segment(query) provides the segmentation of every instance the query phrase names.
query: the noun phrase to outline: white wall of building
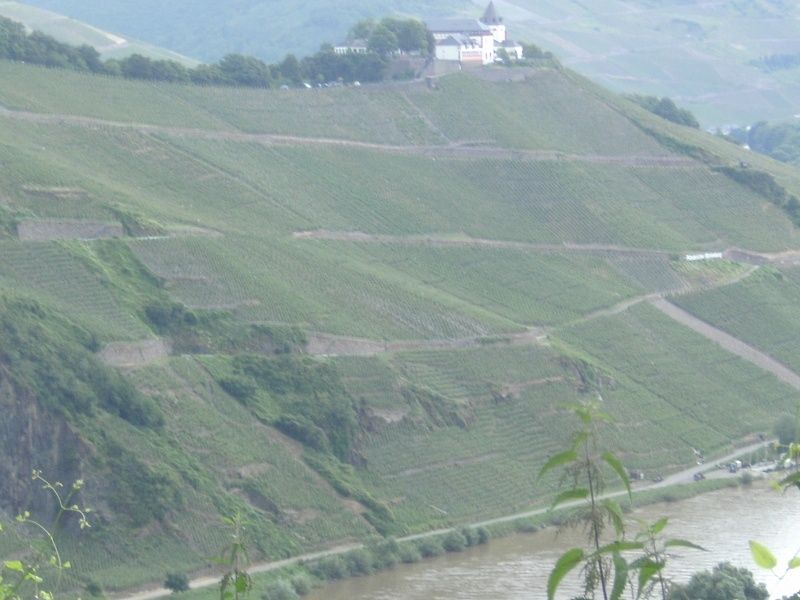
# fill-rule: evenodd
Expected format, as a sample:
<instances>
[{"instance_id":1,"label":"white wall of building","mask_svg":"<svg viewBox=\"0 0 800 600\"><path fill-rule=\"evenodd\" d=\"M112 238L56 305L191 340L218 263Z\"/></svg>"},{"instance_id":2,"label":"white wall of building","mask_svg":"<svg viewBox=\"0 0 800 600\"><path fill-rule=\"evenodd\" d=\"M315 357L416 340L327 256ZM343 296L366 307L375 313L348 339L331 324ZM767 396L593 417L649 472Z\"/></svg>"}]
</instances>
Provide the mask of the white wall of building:
<instances>
[{"instance_id":1,"label":"white wall of building","mask_svg":"<svg viewBox=\"0 0 800 600\"><path fill-rule=\"evenodd\" d=\"M454 61L461 61L461 46L453 45L437 45L435 55L437 60Z\"/></svg>"},{"instance_id":2,"label":"white wall of building","mask_svg":"<svg viewBox=\"0 0 800 600\"><path fill-rule=\"evenodd\" d=\"M507 30L505 24L500 24L496 25L490 25L489 28L491 31L494 38L496 44L498 45L507 40Z\"/></svg>"}]
</instances>

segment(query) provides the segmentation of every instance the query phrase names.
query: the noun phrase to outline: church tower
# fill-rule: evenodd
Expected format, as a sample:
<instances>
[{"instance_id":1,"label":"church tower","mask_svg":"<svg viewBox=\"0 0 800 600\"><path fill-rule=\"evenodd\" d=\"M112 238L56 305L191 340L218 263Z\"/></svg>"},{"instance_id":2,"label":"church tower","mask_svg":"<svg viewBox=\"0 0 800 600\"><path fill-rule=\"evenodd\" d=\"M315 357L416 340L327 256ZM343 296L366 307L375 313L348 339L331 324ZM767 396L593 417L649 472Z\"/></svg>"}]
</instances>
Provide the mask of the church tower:
<instances>
[{"instance_id":1,"label":"church tower","mask_svg":"<svg viewBox=\"0 0 800 600\"><path fill-rule=\"evenodd\" d=\"M499 45L507 40L507 33L505 25L502 18L498 16L493 0L490 1L481 20L491 30L496 44Z\"/></svg>"}]
</instances>

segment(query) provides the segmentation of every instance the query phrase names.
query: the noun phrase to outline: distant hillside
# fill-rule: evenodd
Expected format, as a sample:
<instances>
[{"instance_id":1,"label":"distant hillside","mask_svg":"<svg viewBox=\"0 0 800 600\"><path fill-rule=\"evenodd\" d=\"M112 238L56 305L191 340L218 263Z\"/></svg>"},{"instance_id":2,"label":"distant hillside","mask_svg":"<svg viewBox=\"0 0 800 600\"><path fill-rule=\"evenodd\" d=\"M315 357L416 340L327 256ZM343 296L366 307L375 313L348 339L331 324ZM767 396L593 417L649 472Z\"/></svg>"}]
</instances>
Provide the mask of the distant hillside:
<instances>
[{"instance_id":1,"label":"distant hillside","mask_svg":"<svg viewBox=\"0 0 800 600\"><path fill-rule=\"evenodd\" d=\"M555 53L564 63L603 84L623 92L670 97L693 112L704 127L731 124L744 125L762 120L780 120L792 117L800 100L800 42L796 26L800 11L796 3L761 0L709 2L669 0L663 2L602 0L585 3L556 0L499 0L496 5L510 27L512 38L533 42ZM335 3L325 0L297 3L268 0L250 0L234 3L188 0L165 3L148 0L132 3L125 0L29 0L33 4L203 60L214 61L229 52L243 52L270 61L280 60L288 52L304 55L316 50L323 41L336 43L355 22L368 16L381 17L394 12L419 16L452 15L479 16L486 3L481 0L445 0L403 0L399 2L357 0Z\"/></svg>"},{"instance_id":2,"label":"distant hillside","mask_svg":"<svg viewBox=\"0 0 800 600\"><path fill-rule=\"evenodd\" d=\"M120 588L163 579L165 571L201 571L229 538L218 517L240 511L250 524L253 560L272 560L379 535L399 535L511 513L547 503L557 482L535 474L572 431L563 404L597 398L616 420L603 438L632 467L654 477L695 464L695 448L710 458L769 432L779 416L796 410L800 384L763 356L792 357L798 290L800 172L703 132L669 122L567 70L552 68L492 68L421 83L272 91L145 83L0 61L0 220L0 450L11 459L0 464L0 512L47 508L29 480L32 467L56 479L84 478L95 525L78 540L64 535L72 586ZM721 330L697 326L674 302L741 338L740 345L719 345ZM764 294L781 327L759 327L759 294ZM688 260L686 254L707 254L724 259Z\"/></svg>"},{"instance_id":3,"label":"distant hillside","mask_svg":"<svg viewBox=\"0 0 800 600\"><path fill-rule=\"evenodd\" d=\"M733 129L729 136L738 142L746 145L752 150L769 156L777 160L800 166L800 124L793 120L789 122L775 123L759 122L747 128Z\"/></svg>"},{"instance_id":4,"label":"distant hillside","mask_svg":"<svg viewBox=\"0 0 800 600\"><path fill-rule=\"evenodd\" d=\"M800 63L791 60L777 61L778 56L790 58L800 52L796 26L800 11L797 3L762 0L708 2L677 0L624 2L616 0L604 0L586 3L551 0L515 0L497 3L521 38L531 40L554 52L564 63L597 81L614 89L627 92L670 97L693 112L705 127L736 123L743 125L760 120L776 120L792 117L800 98ZM787 68L773 70L770 65L785 64Z\"/></svg>"},{"instance_id":5,"label":"distant hillside","mask_svg":"<svg viewBox=\"0 0 800 600\"><path fill-rule=\"evenodd\" d=\"M74 45L86 44L95 47L104 58L123 58L136 53L160 60L173 60L189 66L195 66L199 62L175 52L108 32L83 22L52 12L17 2L0 0L0 16L22 23L29 29L43 32L63 42Z\"/></svg>"},{"instance_id":6,"label":"distant hillside","mask_svg":"<svg viewBox=\"0 0 800 600\"><path fill-rule=\"evenodd\" d=\"M446 15L469 7L468 0L443 0L434 4L426 0L349 0L343 3L332 3L328 0L312 0L301 3L277 0L246 0L234 3L209 0L178 0L166 3L155 0L144 0L133 3L123 0L35 0L30 4L65 14L111 30L118 31L208 62L213 62L232 52L252 55L271 62L281 60L288 52L301 56L315 52L323 42L338 43L356 22L369 17L378 18L393 14L410 15Z\"/></svg>"}]
</instances>

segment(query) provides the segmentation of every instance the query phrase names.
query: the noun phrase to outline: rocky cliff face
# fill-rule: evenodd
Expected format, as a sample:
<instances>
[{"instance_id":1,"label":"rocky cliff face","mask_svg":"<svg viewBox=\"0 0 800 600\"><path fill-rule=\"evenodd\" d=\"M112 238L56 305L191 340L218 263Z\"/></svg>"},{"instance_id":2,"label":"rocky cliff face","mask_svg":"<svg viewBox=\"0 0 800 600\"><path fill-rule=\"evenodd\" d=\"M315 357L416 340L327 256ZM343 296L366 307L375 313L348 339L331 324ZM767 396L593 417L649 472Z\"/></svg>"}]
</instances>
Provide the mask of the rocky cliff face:
<instances>
[{"instance_id":1,"label":"rocky cliff face","mask_svg":"<svg viewBox=\"0 0 800 600\"><path fill-rule=\"evenodd\" d=\"M38 517L46 520L53 515L55 508L51 498L41 490L41 486L32 481L31 474L34 469L39 469L48 480L63 482L66 486L83 477L83 457L89 456L91 450L76 434L63 417L53 415L41 408L36 398L26 392L16 389L0 371L0 454L3 458L0 463L0 509L13 515L25 510L30 510Z\"/></svg>"}]
</instances>

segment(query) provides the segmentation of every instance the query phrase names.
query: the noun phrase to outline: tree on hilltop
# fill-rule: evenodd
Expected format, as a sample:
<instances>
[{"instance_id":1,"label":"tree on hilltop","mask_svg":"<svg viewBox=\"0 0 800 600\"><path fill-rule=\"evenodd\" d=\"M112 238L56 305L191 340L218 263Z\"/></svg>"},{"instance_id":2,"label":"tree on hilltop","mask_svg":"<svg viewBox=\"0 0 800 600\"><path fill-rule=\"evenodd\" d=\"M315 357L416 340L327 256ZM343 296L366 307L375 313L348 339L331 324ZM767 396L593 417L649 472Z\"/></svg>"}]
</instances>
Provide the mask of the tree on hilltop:
<instances>
[{"instance_id":1,"label":"tree on hilltop","mask_svg":"<svg viewBox=\"0 0 800 600\"><path fill-rule=\"evenodd\" d=\"M399 45L397 36L387 27L381 24L374 29L369 37L367 42L368 50L384 57L391 55L399 50Z\"/></svg>"}]
</instances>

